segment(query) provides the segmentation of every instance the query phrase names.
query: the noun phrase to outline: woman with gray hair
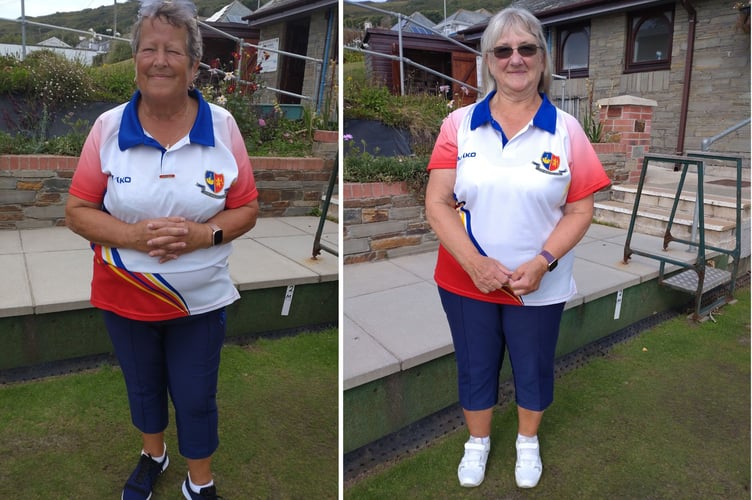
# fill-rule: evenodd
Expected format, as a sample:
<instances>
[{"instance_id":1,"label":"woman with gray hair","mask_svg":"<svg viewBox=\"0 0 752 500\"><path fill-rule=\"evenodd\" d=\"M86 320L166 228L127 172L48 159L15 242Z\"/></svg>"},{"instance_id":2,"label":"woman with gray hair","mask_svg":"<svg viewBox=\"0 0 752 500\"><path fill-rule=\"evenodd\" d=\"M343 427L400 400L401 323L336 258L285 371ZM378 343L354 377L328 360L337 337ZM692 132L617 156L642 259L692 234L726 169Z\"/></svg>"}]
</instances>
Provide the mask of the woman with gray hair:
<instances>
[{"instance_id":1,"label":"woman with gray hair","mask_svg":"<svg viewBox=\"0 0 752 500\"><path fill-rule=\"evenodd\" d=\"M536 487L543 471L538 433L544 411L553 402L554 358L564 304L577 293L573 278L574 248L591 224L595 192L611 183L577 119L553 106L546 95L551 81L550 58L541 24L528 10L506 7L491 19L481 39L484 82L488 95L481 101L453 112L443 123L428 166L430 173L426 196L426 215L441 244L434 275L453 339L458 375L459 398L470 435L457 471L461 486L474 487L483 482L489 453L493 407L498 403L499 375L505 351L509 354L513 373L518 419L516 446L515 480L519 488Z\"/></svg>"},{"instance_id":2,"label":"woman with gray hair","mask_svg":"<svg viewBox=\"0 0 752 500\"><path fill-rule=\"evenodd\" d=\"M133 424L141 433L142 449L139 461L122 490L123 500L150 499L156 482L169 464L164 432L168 424L168 393L174 404L179 450L188 463L188 475L181 487L186 499L217 499L210 461L219 444L216 396L220 356L225 334L225 307L240 298L227 269L232 240L254 227L259 209L253 173L245 145L233 117L225 109L206 102L192 84L203 53L195 6L187 0L144 0L133 29L132 42L137 90L130 101L100 115L85 142L70 189L66 210L67 226L91 242L94 255L91 303L103 311L105 323L124 376Z\"/></svg>"}]
</instances>

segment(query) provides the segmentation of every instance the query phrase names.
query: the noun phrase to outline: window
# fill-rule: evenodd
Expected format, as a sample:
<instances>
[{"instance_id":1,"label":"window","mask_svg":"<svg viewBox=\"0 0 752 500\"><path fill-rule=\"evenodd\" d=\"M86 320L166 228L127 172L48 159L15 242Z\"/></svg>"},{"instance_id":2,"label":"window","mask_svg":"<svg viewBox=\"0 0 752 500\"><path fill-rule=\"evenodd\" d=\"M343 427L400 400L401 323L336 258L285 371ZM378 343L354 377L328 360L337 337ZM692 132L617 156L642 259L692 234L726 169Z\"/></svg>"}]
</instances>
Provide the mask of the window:
<instances>
[{"instance_id":1,"label":"window","mask_svg":"<svg viewBox=\"0 0 752 500\"><path fill-rule=\"evenodd\" d=\"M670 69L673 32L673 22L674 16L673 5L667 8L628 14L628 36L625 72L634 72Z\"/></svg>"},{"instance_id":2,"label":"window","mask_svg":"<svg viewBox=\"0 0 752 500\"><path fill-rule=\"evenodd\" d=\"M557 74L571 78L584 77L588 77L589 67L589 53L590 31L589 25L580 25L576 26L564 26L558 30L556 69Z\"/></svg>"}]
</instances>

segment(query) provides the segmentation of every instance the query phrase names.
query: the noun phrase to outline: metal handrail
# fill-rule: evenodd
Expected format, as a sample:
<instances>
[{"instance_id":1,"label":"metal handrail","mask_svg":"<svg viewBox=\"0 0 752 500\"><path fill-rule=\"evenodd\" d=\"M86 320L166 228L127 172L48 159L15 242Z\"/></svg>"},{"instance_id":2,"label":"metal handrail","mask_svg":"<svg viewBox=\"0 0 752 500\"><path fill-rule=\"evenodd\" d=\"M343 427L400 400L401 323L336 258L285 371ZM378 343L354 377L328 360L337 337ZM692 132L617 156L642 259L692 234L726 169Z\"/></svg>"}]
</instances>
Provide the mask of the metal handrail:
<instances>
[{"instance_id":1,"label":"metal handrail","mask_svg":"<svg viewBox=\"0 0 752 500\"><path fill-rule=\"evenodd\" d=\"M747 118L723 131L718 134L708 138L703 139L701 145L701 151L709 151L711 145L715 142L730 134L748 124L752 121L752 118Z\"/></svg>"}]
</instances>

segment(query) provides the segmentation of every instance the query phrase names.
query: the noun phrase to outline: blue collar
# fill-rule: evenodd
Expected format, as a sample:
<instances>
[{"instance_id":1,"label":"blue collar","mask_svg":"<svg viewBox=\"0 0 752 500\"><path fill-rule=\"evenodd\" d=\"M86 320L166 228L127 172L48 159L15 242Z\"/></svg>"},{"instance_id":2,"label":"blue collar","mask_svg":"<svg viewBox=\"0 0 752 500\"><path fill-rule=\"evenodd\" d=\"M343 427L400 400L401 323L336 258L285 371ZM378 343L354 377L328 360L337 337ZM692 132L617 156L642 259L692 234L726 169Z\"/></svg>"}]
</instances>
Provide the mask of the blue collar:
<instances>
[{"instance_id":1,"label":"blue collar","mask_svg":"<svg viewBox=\"0 0 752 500\"><path fill-rule=\"evenodd\" d=\"M124 110L118 135L118 144L121 151L142 144L162 148L156 141L146 135L138 117L137 106L141 94L138 89L127 104ZM212 147L215 145L212 116L211 109L198 90L194 89L189 91L189 96L198 100L198 113L189 134L190 142Z\"/></svg>"},{"instance_id":2,"label":"blue collar","mask_svg":"<svg viewBox=\"0 0 752 500\"><path fill-rule=\"evenodd\" d=\"M541 92L542 102L532 121L534 126L554 134L556 129L556 107L550 102L545 94ZM491 114L490 105L490 101L496 93L495 89L482 101L477 104L472 115L470 125L471 131L487 123L494 125L496 123Z\"/></svg>"}]
</instances>

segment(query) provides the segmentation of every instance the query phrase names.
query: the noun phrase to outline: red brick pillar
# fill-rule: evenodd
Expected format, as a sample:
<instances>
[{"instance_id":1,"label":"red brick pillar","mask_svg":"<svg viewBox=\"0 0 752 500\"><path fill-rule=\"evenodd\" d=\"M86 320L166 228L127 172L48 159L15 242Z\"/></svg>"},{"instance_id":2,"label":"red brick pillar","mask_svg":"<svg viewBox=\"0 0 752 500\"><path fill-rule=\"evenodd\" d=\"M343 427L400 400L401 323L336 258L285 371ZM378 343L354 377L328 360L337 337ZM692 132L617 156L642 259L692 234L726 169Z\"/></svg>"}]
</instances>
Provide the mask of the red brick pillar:
<instances>
[{"instance_id":1,"label":"red brick pillar","mask_svg":"<svg viewBox=\"0 0 752 500\"><path fill-rule=\"evenodd\" d=\"M622 146L625 156L625 162L621 176L628 178L628 182L636 182L639 178L643 156L648 153L651 142L650 136L653 112L653 108L657 106L657 101L625 95L611 98L601 99L596 102L599 107L599 121L602 125L607 142L617 143Z\"/></svg>"}]
</instances>

